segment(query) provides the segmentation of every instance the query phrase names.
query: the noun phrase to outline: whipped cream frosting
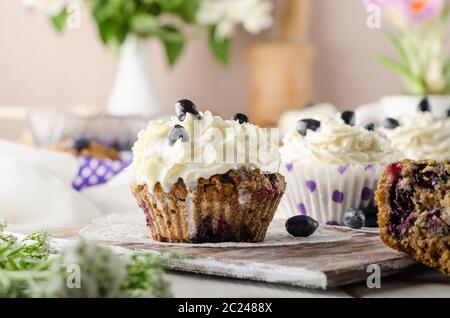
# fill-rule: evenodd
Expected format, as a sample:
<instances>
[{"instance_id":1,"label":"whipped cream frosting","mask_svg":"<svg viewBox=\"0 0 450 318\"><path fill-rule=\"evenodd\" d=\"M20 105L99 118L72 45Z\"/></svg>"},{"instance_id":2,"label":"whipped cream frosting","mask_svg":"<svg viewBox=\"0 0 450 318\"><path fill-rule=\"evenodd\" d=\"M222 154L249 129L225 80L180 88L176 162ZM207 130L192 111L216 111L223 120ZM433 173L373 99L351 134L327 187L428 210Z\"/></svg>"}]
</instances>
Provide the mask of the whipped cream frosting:
<instances>
[{"instance_id":1,"label":"whipped cream frosting","mask_svg":"<svg viewBox=\"0 0 450 318\"><path fill-rule=\"evenodd\" d=\"M242 124L232 120L225 120L208 112L201 113L203 119L197 120L191 114L187 114L186 119L182 122L176 117L172 117L169 121L159 120L150 122L147 128L138 133L138 139L133 148L134 159L131 168L135 173L138 184L147 184L150 192L154 192L155 184L160 183L166 192L181 178L188 187L195 186L200 178L207 179L215 175L224 174L231 170L244 168L250 170L259 169L264 173L278 173L280 165L280 157L277 145L278 138L267 131L248 123ZM176 125L182 125L189 135L189 142L179 139L173 146L169 145L168 139L169 131Z\"/></svg>"},{"instance_id":2,"label":"whipped cream frosting","mask_svg":"<svg viewBox=\"0 0 450 318\"><path fill-rule=\"evenodd\" d=\"M321 127L315 131L309 130L306 136L302 136L296 131L291 131L284 136L284 144L280 151L283 162L292 163L346 164L377 164L384 165L400 158L400 154L392 149L386 136L378 132L372 132L360 126L353 126L347 125L338 114L335 118L327 119L321 118Z\"/></svg>"},{"instance_id":3,"label":"whipped cream frosting","mask_svg":"<svg viewBox=\"0 0 450 318\"><path fill-rule=\"evenodd\" d=\"M450 160L450 118L437 118L430 112L423 112L410 115L405 115L399 118L400 126L392 130L384 129L383 130L390 140L393 148L401 151L406 159L417 160L427 159L434 160Z\"/></svg>"}]
</instances>

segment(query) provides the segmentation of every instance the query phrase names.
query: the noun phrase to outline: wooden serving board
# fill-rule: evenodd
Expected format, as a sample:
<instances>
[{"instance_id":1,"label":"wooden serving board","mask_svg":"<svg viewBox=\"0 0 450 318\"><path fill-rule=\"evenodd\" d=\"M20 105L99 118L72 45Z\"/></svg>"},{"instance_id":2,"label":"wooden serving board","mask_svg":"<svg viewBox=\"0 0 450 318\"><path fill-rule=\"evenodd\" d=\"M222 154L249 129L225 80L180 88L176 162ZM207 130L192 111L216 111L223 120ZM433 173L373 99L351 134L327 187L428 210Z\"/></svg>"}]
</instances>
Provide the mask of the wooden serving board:
<instances>
[{"instance_id":1,"label":"wooden serving board","mask_svg":"<svg viewBox=\"0 0 450 318\"><path fill-rule=\"evenodd\" d=\"M310 288L325 289L353 283L366 281L371 273L367 273L367 267L372 264L380 265L382 276L392 275L415 264L412 259L385 246L380 240L377 234L358 232L345 229L336 229L336 231L343 231L352 233L352 238L344 241L290 246L240 248L232 247L183 247L135 243L129 244L106 244L130 250L141 250L161 255L168 256L168 269L203 274L273 283L277 283ZM54 233L56 237L69 237L64 231L58 234Z\"/></svg>"}]
</instances>

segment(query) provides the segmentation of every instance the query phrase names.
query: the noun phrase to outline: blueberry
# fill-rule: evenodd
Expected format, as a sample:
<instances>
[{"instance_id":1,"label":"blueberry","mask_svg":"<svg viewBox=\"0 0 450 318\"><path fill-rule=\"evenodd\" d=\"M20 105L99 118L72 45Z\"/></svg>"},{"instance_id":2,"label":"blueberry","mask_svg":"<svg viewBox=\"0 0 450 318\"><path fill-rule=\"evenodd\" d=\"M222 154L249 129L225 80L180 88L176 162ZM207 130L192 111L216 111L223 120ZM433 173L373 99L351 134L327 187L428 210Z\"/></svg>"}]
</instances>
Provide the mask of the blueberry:
<instances>
[{"instance_id":1,"label":"blueberry","mask_svg":"<svg viewBox=\"0 0 450 318\"><path fill-rule=\"evenodd\" d=\"M187 113L191 113L195 118L200 120L201 116L197 109L195 104L192 101L185 99L178 101L175 106L176 115L180 121L184 121Z\"/></svg>"},{"instance_id":2,"label":"blueberry","mask_svg":"<svg viewBox=\"0 0 450 318\"><path fill-rule=\"evenodd\" d=\"M375 206L371 206L361 209L365 217L365 220L364 227L373 228L379 227L378 226L377 218L378 216L378 208Z\"/></svg>"},{"instance_id":3,"label":"blueberry","mask_svg":"<svg viewBox=\"0 0 450 318\"><path fill-rule=\"evenodd\" d=\"M450 107L447 111L447 117L450 117Z\"/></svg>"},{"instance_id":4,"label":"blueberry","mask_svg":"<svg viewBox=\"0 0 450 318\"><path fill-rule=\"evenodd\" d=\"M236 114L232 116L232 120L235 121L239 122L241 124L249 123L249 117L244 114L240 113L236 113Z\"/></svg>"},{"instance_id":5,"label":"blueberry","mask_svg":"<svg viewBox=\"0 0 450 318\"><path fill-rule=\"evenodd\" d=\"M367 129L367 130L372 132L375 131L375 125L374 123L370 123L368 124L363 128Z\"/></svg>"},{"instance_id":6,"label":"blueberry","mask_svg":"<svg viewBox=\"0 0 450 318\"><path fill-rule=\"evenodd\" d=\"M344 224L349 227L353 229L360 229L364 226L365 222L365 216L363 212L359 209L351 208L346 211L344 218Z\"/></svg>"},{"instance_id":7,"label":"blueberry","mask_svg":"<svg viewBox=\"0 0 450 318\"><path fill-rule=\"evenodd\" d=\"M391 118L386 118L383 124L384 128L389 129L391 130L396 128L400 126L400 124L398 120Z\"/></svg>"},{"instance_id":8,"label":"blueberry","mask_svg":"<svg viewBox=\"0 0 450 318\"><path fill-rule=\"evenodd\" d=\"M169 135L169 145L172 146L180 139L184 142L189 142L189 135L187 131L183 126L179 125L176 125L170 130Z\"/></svg>"},{"instance_id":9,"label":"blueberry","mask_svg":"<svg viewBox=\"0 0 450 318\"><path fill-rule=\"evenodd\" d=\"M436 173L429 171L427 172L422 172L424 173L419 172L415 172L414 175L414 179L416 184L420 187L428 189L435 189L439 184L439 177Z\"/></svg>"},{"instance_id":10,"label":"blueberry","mask_svg":"<svg viewBox=\"0 0 450 318\"><path fill-rule=\"evenodd\" d=\"M431 111L431 107L429 102L428 97L424 97L420 103L419 103L418 107L418 111L421 112L429 112Z\"/></svg>"},{"instance_id":11,"label":"blueberry","mask_svg":"<svg viewBox=\"0 0 450 318\"><path fill-rule=\"evenodd\" d=\"M307 135L307 131L310 130L315 131L319 129L321 125L321 122L317 120L311 119L302 119L304 120L300 120L297 124L297 131L300 135L305 136Z\"/></svg>"},{"instance_id":12,"label":"blueberry","mask_svg":"<svg viewBox=\"0 0 450 318\"><path fill-rule=\"evenodd\" d=\"M316 230L319 226L318 222L310 217L309 216L299 215L300 216L295 216L286 221L286 229L288 233L295 237L308 237L312 235Z\"/></svg>"},{"instance_id":13,"label":"blueberry","mask_svg":"<svg viewBox=\"0 0 450 318\"><path fill-rule=\"evenodd\" d=\"M70 147L78 151L82 151L82 150L90 147L91 142L89 139L85 138L78 138L80 139L75 139Z\"/></svg>"},{"instance_id":14,"label":"blueberry","mask_svg":"<svg viewBox=\"0 0 450 318\"><path fill-rule=\"evenodd\" d=\"M341 114L341 117L343 120L347 125L354 126L356 123L356 119L355 112L351 111L346 111Z\"/></svg>"}]
</instances>

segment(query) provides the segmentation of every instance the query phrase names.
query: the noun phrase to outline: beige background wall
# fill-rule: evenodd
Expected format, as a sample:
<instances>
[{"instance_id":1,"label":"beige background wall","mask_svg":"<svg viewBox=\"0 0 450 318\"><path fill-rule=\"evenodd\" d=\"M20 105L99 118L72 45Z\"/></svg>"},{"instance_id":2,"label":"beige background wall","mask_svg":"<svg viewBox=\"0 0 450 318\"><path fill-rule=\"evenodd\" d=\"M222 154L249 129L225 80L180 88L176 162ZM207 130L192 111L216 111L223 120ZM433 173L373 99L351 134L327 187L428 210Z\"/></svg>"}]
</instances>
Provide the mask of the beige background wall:
<instances>
[{"instance_id":1,"label":"beige background wall","mask_svg":"<svg viewBox=\"0 0 450 318\"><path fill-rule=\"evenodd\" d=\"M116 57L113 52L101 45L97 37L95 28L87 18L83 19L81 30L71 30L62 35L55 33L44 15L26 11L19 0L2 0L0 4L0 104L43 106L63 109L80 102L105 105L116 70ZM401 92L400 87L396 79L387 71L373 61L372 53L386 50L387 46L379 31L366 29L365 23L367 16L360 0L314 0L311 37L318 47L318 62L315 70L318 100L332 102L342 108L351 108L361 103L377 99L383 94ZM204 35L200 35L198 40L190 44L179 64L172 71L167 67L158 42L152 41L151 61L154 83L166 107L170 110L177 97L189 97L226 116L237 110L246 110L248 94L248 75L244 55L245 47L254 41L273 38L273 31L255 38L241 32L234 43L232 64L227 68L221 66L214 61L208 50ZM277 5L282 5L283 0L277 0Z\"/></svg>"}]
</instances>

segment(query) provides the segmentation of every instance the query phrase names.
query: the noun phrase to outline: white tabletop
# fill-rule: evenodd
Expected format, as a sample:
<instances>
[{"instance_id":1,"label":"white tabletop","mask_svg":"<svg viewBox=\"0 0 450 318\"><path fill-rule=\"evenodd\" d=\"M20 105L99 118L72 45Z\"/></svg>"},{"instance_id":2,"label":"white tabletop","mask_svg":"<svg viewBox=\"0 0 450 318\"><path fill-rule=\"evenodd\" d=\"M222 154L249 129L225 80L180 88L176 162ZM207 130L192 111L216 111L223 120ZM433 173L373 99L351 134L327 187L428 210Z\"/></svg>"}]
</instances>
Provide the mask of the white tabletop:
<instances>
[{"instance_id":1,"label":"white tabletop","mask_svg":"<svg viewBox=\"0 0 450 318\"><path fill-rule=\"evenodd\" d=\"M324 297L345 298L353 297L362 298L384 297L391 298L398 297L402 298L409 297L415 297L446 298L450 297L450 277L431 270L421 269L422 270L411 271L382 279L380 289L369 289L364 282L328 290L312 290L301 288L279 285L223 278L192 274L175 272L167 272L167 278L171 284L171 288L175 297L186 298L312 298L320 298Z\"/></svg>"}]
</instances>

